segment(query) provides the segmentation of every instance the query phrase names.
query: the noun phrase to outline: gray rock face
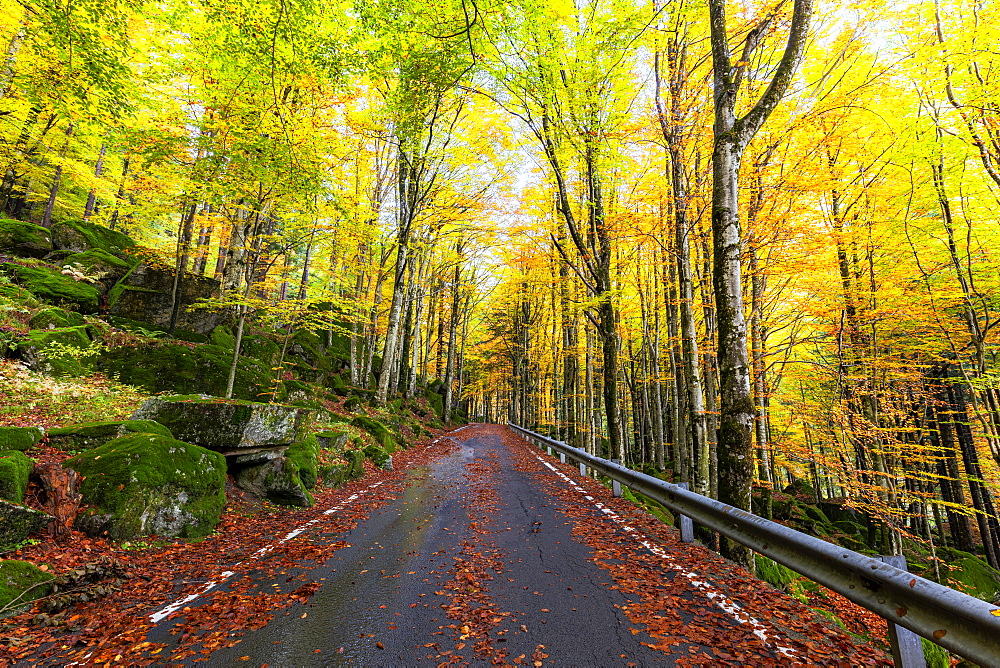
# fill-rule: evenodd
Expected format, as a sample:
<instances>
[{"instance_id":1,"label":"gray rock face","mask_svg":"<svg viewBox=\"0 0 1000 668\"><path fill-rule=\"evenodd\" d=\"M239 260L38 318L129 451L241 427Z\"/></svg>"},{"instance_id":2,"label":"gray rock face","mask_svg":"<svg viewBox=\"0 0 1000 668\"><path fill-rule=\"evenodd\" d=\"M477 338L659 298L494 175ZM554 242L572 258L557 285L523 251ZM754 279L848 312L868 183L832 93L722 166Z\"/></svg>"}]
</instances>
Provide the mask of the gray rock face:
<instances>
[{"instance_id":1,"label":"gray rock face","mask_svg":"<svg viewBox=\"0 0 1000 668\"><path fill-rule=\"evenodd\" d=\"M241 449L263 448L288 445L305 437L316 413L305 408L276 404L269 404L221 399L202 395L182 395L171 397L154 397L148 400L130 417L134 420L154 420L170 429L175 438L227 454L238 454Z\"/></svg>"},{"instance_id":2,"label":"gray rock face","mask_svg":"<svg viewBox=\"0 0 1000 668\"><path fill-rule=\"evenodd\" d=\"M34 533L46 527L53 519L50 515L16 504L0 499L0 553L10 550Z\"/></svg>"},{"instance_id":3,"label":"gray rock face","mask_svg":"<svg viewBox=\"0 0 1000 668\"><path fill-rule=\"evenodd\" d=\"M262 464L252 466L237 472L234 478L238 486L260 497L281 505L301 507L313 506L314 499L302 483L298 466L291 460L285 457L281 457Z\"/></svg>"},{"instance_id":4,"label":"gray rock face","mask_svg":"<svg viewBox=\"0 0 1000 668\"><path fill-rule=\"evenodd\" d=\"M113 288L109 296L110 314L163 327L169 326L171 312L174 275L173 269L155 267L147 264L140 264ZM190 273L184 274L181 284L180 299L181 304L177 327L207 335L226 318L226 314L200 309L189 310L185 308L200 299L210 297L220 289L220 283L213 279Z\"/></svg>"}]
</instances>

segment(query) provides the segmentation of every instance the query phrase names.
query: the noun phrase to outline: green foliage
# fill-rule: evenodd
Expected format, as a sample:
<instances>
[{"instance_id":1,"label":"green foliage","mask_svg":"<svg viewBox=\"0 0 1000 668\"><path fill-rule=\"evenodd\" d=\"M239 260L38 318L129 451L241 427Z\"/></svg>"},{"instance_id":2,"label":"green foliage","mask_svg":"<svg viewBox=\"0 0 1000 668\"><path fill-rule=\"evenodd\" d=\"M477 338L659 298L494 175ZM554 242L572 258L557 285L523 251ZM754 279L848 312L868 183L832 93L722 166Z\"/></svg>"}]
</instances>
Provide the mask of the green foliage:
<instances>
[{"instance_id":1,"label":"green foliage","mask_svg":"<svg viewBox=\"0 0 1000 668\"><path fill-rule=\"evenodd\" d=\"M44 571L29 562L14 560L0 561L0 617L6 612L49 594L51 587L49 583L56 578L53 574Z\"/></svg>"},{"instance_id":2,"label":"green foliage","mask_svg":"<svg viewBox=\"0 0 1000 668\"><path fill-rule=\"evenodd\" d=\"M9 451L0 451L0 498L15 503L23 503L29 477L35 462L19 451L15 450Z\"/></svg>"},{"instance_id":3,"label":"green foliage","mask_svg":"<svg viewBox=\"0 0 1000 668\"><path fill-rule=\"evenodd\" d=\"M156 434L137 433L113 440L99 447L66 460L63 465L83 475L80 491L89 509L80 516L77 523L91 534L108 536L115 540L126 540L150 534L196 538L208 535L218 522L225 504L226 462L222 455L194 445Z\"/></svg>"}]
</instances>

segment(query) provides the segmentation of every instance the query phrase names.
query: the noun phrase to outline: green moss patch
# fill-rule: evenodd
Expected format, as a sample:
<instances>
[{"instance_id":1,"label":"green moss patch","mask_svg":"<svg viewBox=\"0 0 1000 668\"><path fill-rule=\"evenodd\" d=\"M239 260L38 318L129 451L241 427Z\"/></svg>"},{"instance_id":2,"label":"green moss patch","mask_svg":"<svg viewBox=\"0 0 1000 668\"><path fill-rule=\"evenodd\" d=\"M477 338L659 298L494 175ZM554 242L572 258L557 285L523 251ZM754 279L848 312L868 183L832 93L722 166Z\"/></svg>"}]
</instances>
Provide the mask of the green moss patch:
<instances>
[{"instance_id":1,"label":"green moss patch","mask_svg":"<svg viewBox=\"0 0 1000 668\"><path fill-rule=\"evenodd\" d=\"M946 584L964 592L988 602L993 602L1000 593L1000 572L993 569L983 560L969 553L954 550L955 556L947 561L947 573L942 575Z\"/></svg>"},{"instance_id":2,"label":"green moss patch","mask_svg":"<svg viewBox=\"0 0 1000 668\"><path fill-rule=\"evenodd\" d=\"M0 427L0 451L9 450L25 451L40 442L45 433L41 428L35 427Z\"/></svg>"},{"instance_id":3,"label":"green moss patch","mask_svg":"<svg viewBox=\"0 0 1000 668\"><path fill-rule=\"evenodd\" d=\"M8 219L0 219L0 250L22 256L41 258L54 249L50 231L43 227L25 222Z\"/></svg>"},{"instance_id":4,"label":"green moss patch","mask_svg":"<svg viewBox=\"0 0 1000 668\"><path fill-rule=\"evenodd\" d=\"M4 613L47 595L51 589L50 582L56 578L53 574L43 571L35 565L28 562L16 560L0 561L0 617Z\"/></svg>"},{"instance_id":5,"label":"green moss patch","mask_svg":"<svg viewBox=\"0 0 1000 668\"><path fill-rule=\"evenodd\" d=\"M366 458L370 459L378 468L391 468L391 463L392 459L391 455L382 448L376 445L368 445L363 451Z\"/></svg>"},{"instance_id":6,"label":"green moss patch","mask_svg":"<svg viewBox=\"0 0 1000 668\"><path fill-rule=\"evenodd\" d=\"M351 424L368 432L385 451L391 454L396 451L398 447L398 442L392 431L385 425L378 421L368 417L359 415L352 420Z\"/></svg>"},{"instance_id":7,"label":"green moss patch","mask_svg":"<svg viewBox=\"0 0 1000 668\"><path fill-rule=\"evenodd\" d=\"M81 326L85 324L85 320L81 314L56 307L46 307L33 314L29 320L29 324L32 329L45 329Z\"/></svg>"},{"instance_id":8,"label":"green moss patch","mask_svg":"<svg viewBox=\"0 0 1000 668\"><path fill-rule=\"evenodd\" d=\"M342 457L348 462L348 470L347 477L351 479L361 478L364 474L364 463L365 455L362 450L354 449L348 449L343 451Z\"/></svg>"},{"instance_id":9,"label":"green moss patch","mask_svg":"<svg viewBox=\"0 0 1000 668\"><path fill-rule=\"evenodd\" d=\"M51 445L67 451L76 451L93 449L113 439L132 433L149 433L174 438L168 428L152 420L127 420L125 421L116 421L84 423L49 430L48 437Z\"/></svg>"},{"instance_id":10,"label":"green moss patch","mask_svg":"<svg viewBox=\"0 0 1000 668\"><path fill-rule=\"evenodd\" d=\"M80 489L84 503L90 507L77 518L77 525L92 535L106 535L115 540L126 540L145 535L159 535L169 537L198 538L209 534L218 522L225 504L226 463L223 456L201 447L156 434L138 433L113 440L97 448L69 459L63 464L84 476Z\"/></svg>"},{"instance_id":11,"label":"green moss patch","mask_svg":"<svg viewBox=\"0 0 1000 668\"><path fill-rule=\"evenodd\" d=\"M20 451L11 450L0 452L0 499L22 504L26 492L29 476L35 463Z\"/></svg>"},{"instance_id":12,"label":"green moss patch","mask_svg":"<svg viewBox=\"0 0 1000 668\"><path fill-rule=\"evenodd\" d=\"M320 447L318 438L315 434L291 444L285 452L285 456L291 460L298 466L300 478L306 488L311 489L315 487L318 479L318 458Z\"/></svg>"},{"instance_id":13,"label":"green moss patch","mask_svg":"<svg viewBox=\"0 0 1000 668\"><path fill-rule=\"evenodd\" d=\"M52 224L51 230L52 238L54 247L61 250L71 250L77 252L85 252L95 248L117 256L121 256L136 245L134 241L126 235L103 226L77 221L65 221Z\"/></svg>"},{"instance_id":14,"label":"green moss patch","mask_svg":"<svg viewBox=\"0 0 1000 668\"><path fill-rule=\"evenodd\" d=\"M0 499L0 553L15 549L18 545L32 534L43 529L52 521L52 517L46 514L27 507Z\"/></svg>"},{"instance_id":15,"label":"green moss patch","mask_svg":"<svg viewBox=\"0 0 1000 668\"><path fill-rule=\"evenodd\" d=\"M50 329L31 330L17 346L17 353L33 369L54 375L63 375L78 376L88 373L91 368L94 355L86 326L75 326Z\"/></svg>"}]
</instances>

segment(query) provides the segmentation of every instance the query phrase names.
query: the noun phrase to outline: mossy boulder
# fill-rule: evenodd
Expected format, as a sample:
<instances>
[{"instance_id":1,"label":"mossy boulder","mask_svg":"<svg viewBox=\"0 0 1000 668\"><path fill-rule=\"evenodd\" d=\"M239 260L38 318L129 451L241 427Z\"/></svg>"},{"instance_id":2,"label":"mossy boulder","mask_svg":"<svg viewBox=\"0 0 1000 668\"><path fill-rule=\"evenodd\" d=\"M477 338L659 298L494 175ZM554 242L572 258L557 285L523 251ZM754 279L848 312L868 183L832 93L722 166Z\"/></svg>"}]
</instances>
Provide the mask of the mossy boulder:
<instances>
[{"instance_id":1,"label":"mossy boulder","mask_svg":"<svg viewBox=\"0 0 1000 668\"><path fill-rule=\"evenodd\" d=\"M125 234L115 231L103 226L79 221L65 221L54 223L51 228L52 241L55 249L60 250L66 250L80 253L95 249L101 250L116 256L126 255L127 251L135 246L134 241Z\"/></svg>"},{"instance_id":2,"label":"mossy boulder","mask_svg":"<svg viewBox=\"0 0 1000 668\"><path fill-rule=\"evenodd\" d=\"M363 451L359 449L345 449L342 454L343 458L347 461L349 467L347 474L348 479L356 479L364 476L364 463L365 455Z\"/></svg>"},{"instance_id":3,"label":"mossy boulder","mask_svg":"<svg viewBox=\"0 0 1000 668\"><path fill-rule=\"evenodd\" d=\"M328 429L316 433L320 447L324 449L333 450L342 450L347 443L351 435L349 430L344 426L335 426Z\"/></svg>"},{"instance_id":4,"label":"mossy boulder","mask_svg":"<svg viewBox=\"0 0 1000 668\"><path fill-rule=\"evenodd\" d=\"M135 420L83 423L49 430L48 437L50 444L62 450L71 451L89 450L99 446L113 439L125 436L131 433L143 433L156 434L170 438L174 437L168 428L152 420Z\"/></svg>"},{"instance_id":5,"label":"mossy boulder","mask_svg":"<svg viewBox=\"0 0 1000 668\"><path fill-rule=\"evenodd\" d=\"M0 499L0 554L13 549L32 534L45 528L52 521L52 517L46 514L27 507Z\"/></svg>"},{"instance_id":6,"label":"mossy boulder","mask_svg":"<svg viewBox=\"0 0 1000 668\"><path fill-rule=\"evenodd\" d=\"M9 450L25 451L41 441L45 434L44 430L38 427L0 427L0 451Z\"/></svg>"},{"instance_id":7,"label":"mossy boulder","mask_svg":"<svg viewBox=\"0 0 1000 668\"><path fill-rule=\"evenodd\" d=\"M47 595L51 589L51 581L55 579L54 575L28 562L16 560L5 560L0 562L0 610L8 609L18 609L25 604Z\"/></svg>"},{"instance_id":8,"label":"mossy boulder","mask_svg":"<svg viewBox=\"0 0 1000 668\"><path fill-rule=\"evenodd\" d=\"M9 263L5 263L6 270L15 280L33 295L40 299L56 305L69 305L75 310L85 313L95 313L98 309L100 292L95 286L85 281L78 281L68 275L61 273L61 269L44 264L37 263L31 266Z\"/></svg>"},{"instance_id":9,"label":"mossy boulder","mask_svg":"<svg viewBox=\"0 0 1000 668\"><path fill-rule=\"evenodd\" d=\"M287 445L306 439L315 418L315 412L301 407L233 400L201 395L181 395L150 398L132 415L131 419L151 419L167 426L177 438L220 451Z\"/></svg>"},{"instance_id":10,"label":"mossy boulder","mask_svg":"<svg viewBox=\"0 0 1000 668\"><path fill-rule=\"evenodd\" d=\"M173 304L174 269L164 266L140 263L125 275L108 293L109 313L113 315L143 322L151 323L157 327L165 328L169 326ZM188 307L203 299L216 295L221 287L218 281L186 271L180 284L178 297L180 305L176 327L206 335L224 321L229 314L203 309L189 309Z\"/></svg>"},{"instance_id":11,"label":"mossy boulder","mask_svg":"<svg viewBox=\"0 0 1000 668\"><path fill-rule=\"evenodd\" d=\"M50 231L40 226L25 222L8 219L0 219L0 252L8 253L19 256L41 258L54 249Z\"/></svg>"},{"instance_id":12,"label":"mossy boulder","mask_svg":"<svg viewBox=\"0 0 1000 668\"><path fill-rule=\"evenodd\" d=\"M436 415L439 419L443 419L444 409L443 399L442 395L434 391L427 389L425 392L425 396Z\"/></svg>"},{"instance_id":13,"label":"mossy boulder","mask_svg":"<svg viewBox=\"0 0 1000 668\"><path fill-rule=\"evenodd\" d=\"M376 445L368 445L364 450L365 457L372 461L377 467L384 469L392 469L392 456L382 448Z\"/></svg>"},{"instance_id":14,"label":"mossy boulder","mask_svg":"<svg viewBox=\"0 0 1000 668\"><path fill-rule=\"evenodd\" d=\"M22 503L24 499L30 474L35 463L20 451L14 450L8 451L0 451L0 498L15 503Z\"/></svg>"},{"instance_id":15,"label":"mossy boulder","mask_svg":"<svg viewBox=\"0 0 1000 668\"><path fill-rule=\"evenodd\" d=\"M318 467L319 484L329 487L335 487L340 485L347 481L349 470L349 466L344 464L332 464Z\"/></svg>"},{"instance_id":16,"label":"mossy boulder","mask_svg":"<svg viewBox=\"0 0 1000 668\"><path fill-rule=\"evenodd\" d=\"M957 589L988 602L995 603L1000 599L1000 572L992 568L983 560L969 553L951 549L952 555L943 550L939 556L946 557L946 573L941 573L944 583Z\"/></svg>"},{"instance_id":17,"label":"mossy boulder","mask_svg":"<svg viewBox=\"0 0 1000 668\"><path fill-rule=\"evenodd\" d=\"M323 404L321 400L323 395L321 388L312 384L297 380L286 380L281 382L277 394L277 399L283 403L314 408L321 408Z\"/></svg>"},{"instance_id":18,"label":"mossy boulder","mask_svg":"<svg viewBox=\"0 0 1000 668\"><path fill-rule=\"evenodd\" d=\"M225 325L219 325L209 333L209 343L225 348L232 349L235 347L235 335L231 328Z\"/></svg>"},{"instance_id":19,"label":"mossy boulder","mask_svg":"<svg viewBox=\"0 0 1000 668\"><path fill-rule=\"evenodd\" d=\"M87 276L97 279L106 290L111 288L138 264L138 260L131 259L125 260L99 248L93 248L84 252L71 254L60 261L60 266L70 266Z\"/></svg>"},{"instance_id":20,"label":"mossy boulder","mask_svg":"<svg viewBox=\"0 0 1000 668\"><path fill-rule=\"evenodd\" d=\"M30 330L16 347L17 355L32 369L54 375L83 375L91 369L93 355L91 343L86 325L48 329Z\"/></svg>"},{"instance_id":21,"label":"mossy boulder","mask_svg":"<svg viewBox=\"0 0 1000 668\"><path fill-rule=\"evenodd\" d=\"M123 383L140 387L150 392L202 393L212 395L225 395L229 371L232 361L232 350L213 345L154 344L141 347L116 347L103 352L97 363L98 369ZM233 393L234 398L249 400L270 393L272 371L270 365L242 355L237 365Z\"/></svg>"},{"instance_id":22,"label":"mossy boulder","mask_svg":"<svg viewBox=\"0 0 1000 668\"><path fill-rule=\"evenodd\" d=\"M289 457L280 457L261 464L248 467L237 472L233 478L239 487L279 505L299 507L311 507L315 501L302 481L299 466Z\"/></svg>"},{"instance_id":23,"label":"mossy boulder","mask_svg":"<svg viewBox=\"0 0 1000 668\"><path fill-rule=\"evenodd\" d=\"M5 300L22 308L33 309L42 306L38 298L29 291L21 286L5 282L0 282L0 296Z\"/></svg>"},{"instance_id":24,"label":"mossy boulder","mask_svg":"<svg viewBox=\"0 0 1000 668\"><path fill-rule=\"evenodd\" d=\"M69 327L83 326L85 322L84 318L81 314L56 307L46 307L41 309L32 315L29 321L29 326L33 329L49 329Z\"/></svg>"},{"instance_id":25,"label":"mossy boulder","mask_svg":"<svg viewBox=\"0 0 1000 668\"><path fill-rule=\"evenodd\" d=\"M386 425L379 421L365 416L359 415L353 418L351 424L368 432L383 449L390 454L396 451L398 447L398 442L396 437L393 433Z\"/></svg>"},{"instance_id":26,"label":"mossy boulder","mask_svg":"<svg viewBox=\"0 0 1000 668\"><path fill-rule=\"evenodd\" d=\"M157 434L136 433L113 440L99 447L69 459L63 464L83 475L80 491L88 508L77 517L77 527L92 535L106 535L115 540L125 540L145 535L155 535L193 539L209 534L218 522L225 504L226 463L223 456L198 446Z\"/></svg>"},{"instance_id":27,"label":"mossy boulder","mask_svg":"<svg viewBox=\"0 0 1000 668\"><path fill-rule=\"evenodd\" d=\"M320 447L318 437L314 434L292 444L285 450L285 456L298 466L301 480L307 489L315 488L318 478L318 458Z\"/></svg>"}]
</instances>

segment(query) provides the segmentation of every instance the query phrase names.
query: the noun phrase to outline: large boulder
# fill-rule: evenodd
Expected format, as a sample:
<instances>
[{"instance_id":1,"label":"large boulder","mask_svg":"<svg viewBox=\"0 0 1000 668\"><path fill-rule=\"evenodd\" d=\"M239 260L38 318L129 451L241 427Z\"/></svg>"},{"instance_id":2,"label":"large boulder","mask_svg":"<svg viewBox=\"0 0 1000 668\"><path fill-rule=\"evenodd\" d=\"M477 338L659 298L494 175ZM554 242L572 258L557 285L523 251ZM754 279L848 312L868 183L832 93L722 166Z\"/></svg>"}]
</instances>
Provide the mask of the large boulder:
<instances>
[{"instance_id":1,"label":"large boulder","mask_svg":"<svg viewBox=\"0 0 1000 668\"><path fill-rule=\"evenodd\" d=\"M54 375L82 375L88 372L91 367L93 353L86 325L34 330L29 331L17 346L17 354L31 369Z\"/></svg>"},{"instance_id":2,"label":"large boulder","mask_svg":"<svg viewBox=\"0 0 1000 668\"><path fill-rule=\"evenodd\" d=\"M170 267L141 263L111 289L108 296L109 311L111 315L119 316L165 328L169 326L172 309L175 271ZM189 309L185 308L200 300L211 297L219 292L221 285L217 280L185 271L180 287L177 327L202 334L208 334L227 318L227 314L205 309Z\"/></svg>"},{"instance_id":3,"label":"large boulder","mask_svg":"<svg viewBox=\"0 0 1000 668\"><path fill-rule=\"evenodd\" d=\"M51 589L51 582L56 576L28 562L16 560L0 561L0 611L9 607L18 611L22 606L48 594Z\"/></svg>"},{"instance_id":4,"label":"large boulder","mask_svg":"<svg viewBox=\"0 0 1000 668\"><path fill-rule=\"evenodd\" d=\"M60 261L60 266L68 266L79 272L100 282L106 292L127 274L139 261L134 259L122 259L104 250L97 248L93 248L84 252L71 254Z\"/></svg>"},{"instance_id":5,"label":"large boulder","mask_svg":"<svg viewBox=\"0 0 1000 668\"><path fill-rule=\"evenodd\" d=\"M44 430L38 427L0 427L0 451L9 450L25 451L41 441L45 434Z\"/></svg>"},{"instance_id":6,"label":"large boulder","mask_svg":"<svg viewBox=\"0 0 1000 668\"><path fill-rule=\"evenodd\" d=\"M55 249L81 253L94 249L98 249L116 256L122 256L135 246L134 241L125 234L103 226L79 221L65 221L54 223L51 227L52 242Z\"/></svg>"},{"instance_id":7,"label":"large boulder","mask_svg":"<svg viewBox=\"0 0 1000 668\"><path fill-rule=\"evenodd\" d=\"M100 292L97 287L85 280L78 280L68 273L64 274L62 268L32 260L26 260L19 262L4 262L4 270L19 284L36 297L56 305L67 305L83 313L94 313L98 310Z\"/></svg>"},{"instance_id":8,"label":"large boulder","mask_svg":"<svg viewBox=\"0 0 1000 668\"><path fill-rule=\"evenodd\" d=\"M314 499L301 480L299 467L288 457L281 457L267 462L240 470L234 476L235 482L239 487L276 504L299 507L308 507L314 504Z\"/></svg>"},{"instance_id":9,"label":"large boulder","mask_svg":"<svg viewBox=\"0 0 1000 668\"><path fill-rule=\"evenodd\" d=\"M92 535L107 535L114 540L124 540L146 535L158 535L167 537L198 538L209 534L218 522L225 504L226 465L223 457L204 448L157 434L138 433L113 440L99 447L69 459L63 465L80 473L83 478L80 490L87 508L77 516L76 526Z\"/></svg>"},{"instance_id":10,"label":"large boulder","mask_svg":"<svg viewBox=\"0 0 1000 668\"><path fill-rule=\"evenodd\" d=\"M0 498L15 503L22 503L26 493L29 477L34 465L34 461L16 449L8 451L0 451Z\"/></svg>"},{"instance_id":11,"label":"large boulder","mask_svg":"<svg viewBox=\"0 0 1000 668\"><path fill-rule=\"evenodd\" d=\"M269 404L225 399L202 395L151 397L130 417L134 420L141 419L154 420L168 427L176 438L224 453L239 454L239 450L285 446L304 439L315 418L315 412L304 408L279 404Z\"/></svg>"},{"instance_id":12,"label":"large boulder","mask_svg":"<svg viewBox=\"0 0 1000 668\"><path fill-rule=\"evenodd\" d=\"M233 354L232 350L211 344L196 345L174 344L153 344L140 347L115 347L103 352L97 362L98 369L123 383L141 387L150 392L199 393L224 395ZM272 365L247 355L240 356L234 381L233 396L240 399L252 399L271 388Z\"/></svg>"},{"instance_id":13,"label":"large boulder","mask_svg":"<svg viewBox=\"0 0 1000 668\"><path fill-rule=\"evenodd\" d=\"M41 258L53 249L53 243L50 232L46 228L26 222L7 219L0 219L0 253L7 253L19 256Z\"/></svg>"},{"instance_id":14,"label":"large boulder","mask_svg":"<svg viewBox=\"0 0 1000 668\"><path fill-rule=\"evenodd\" d=\"M85 423L50 429L47 434L50 445L66 451L79 451L92 449L114 439L133 433L143 433L158 434L173 439L173 434L164 426L152 420L127 420L125 421L116 421Z\"/></svg>"},{"instance_id":15,"label":"large boulder","mask_svg":"<svg viewBox=\"0 0 1000 668\"><path fill-rule=\"evenodd\" d=\"M49 515L24 506L0 499L0 553L12 550L32 534L45 528L54 519Z\"/></svg>"}]
</instances>

